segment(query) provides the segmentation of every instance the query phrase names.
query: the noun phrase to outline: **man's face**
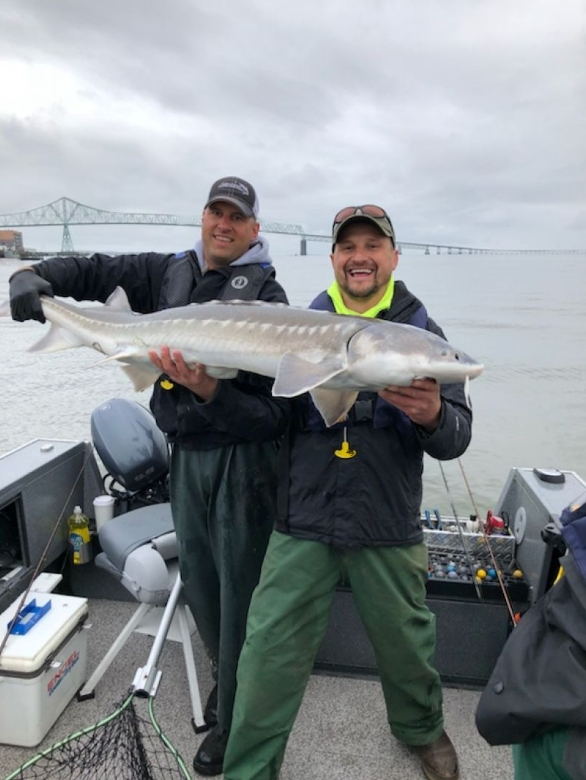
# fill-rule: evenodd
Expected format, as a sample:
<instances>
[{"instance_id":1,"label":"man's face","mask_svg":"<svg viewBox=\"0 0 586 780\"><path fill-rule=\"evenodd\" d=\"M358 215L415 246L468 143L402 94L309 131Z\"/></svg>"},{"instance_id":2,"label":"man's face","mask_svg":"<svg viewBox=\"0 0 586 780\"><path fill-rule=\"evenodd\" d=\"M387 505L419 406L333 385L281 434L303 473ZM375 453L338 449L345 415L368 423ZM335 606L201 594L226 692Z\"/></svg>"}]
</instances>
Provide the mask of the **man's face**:
<instances>
[{"instance_id":1,"label":"man's face","mask_svg":"<svg viewBox=\"0 0 586 780\"><path fill-rule=\"evenodd\" d=\"M216 268L226 266L242 256L248 249L258 235L260 226L254 217L246 218L237 207L227 202L219 201L213 203L204 209L202 217L202 238L204 257L207 267Z\"/></svg>"},{"instance_id":2,"label":"man's face","mask_svg":"<svg viewBox=\"0 0 586 780\"><path fill-rule=\"evenodd\" d=\"M383 296L393 273L398 263L398 251L393 248L390 238L386 236L372 223L356 221L343 228L331 257L335 278L342 292L346 305L359 311L366 311L377 303Z\"/></svg>"}]
</instances>

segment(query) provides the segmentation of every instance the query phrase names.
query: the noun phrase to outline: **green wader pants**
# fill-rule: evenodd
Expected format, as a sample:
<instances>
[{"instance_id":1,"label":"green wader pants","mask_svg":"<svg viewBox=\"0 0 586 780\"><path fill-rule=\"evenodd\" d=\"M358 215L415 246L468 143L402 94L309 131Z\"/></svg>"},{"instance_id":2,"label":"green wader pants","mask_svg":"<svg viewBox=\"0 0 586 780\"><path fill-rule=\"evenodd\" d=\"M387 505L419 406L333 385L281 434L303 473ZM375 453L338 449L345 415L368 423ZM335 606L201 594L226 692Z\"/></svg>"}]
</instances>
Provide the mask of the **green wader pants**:
<instances>
[{"instance_id":1,"label":"green wader pants","mask_svg":"<svg viewBox=\"0 0 586 780\"><path fill-rule=\"evenodd\" d=\"M435 618L425 604L425 584L427 580L427 550L424 544L405 547L382 547L345 551L337 550L323 543L296 539L273 531L263 566L260 583L253 596L249 613L246 638L239 662L237 692L231 731L224 763L224 780L274 780L278 777L288 738L294 723L317 652L327 627L329 610L342 573L349 581L357 608L374 649L386 703L389 723L394 736L409 744L426 744L436 739L443 730L442 694L439 676L432 664L435 644Z\"/></svg>"},{"instance_id":2,"label":"green wader pants","mask_svg":"<svg viewBox=\"0 0 586 780\"><path fill-rule=\"evenodd\" d=\"M586 728L575 728L559 727L533 738L521 744L513 745L513 754L515 773L515 780L586 780Z\"/></svg>"},{"instance_id":3,"label":"green wader pants","mask_svg":"<svg viewBox=\"0 0 586 780\"><path fill-rule=\"evenodd\" d=\"M274 442L231 445L207 451L193 451L174 446L171 464L171 506L178 542L180 567L186 600L192 612L201 638L212 661L217 666L218 700L218 723L222 729L230 729L236 685L236 673L239 655L245 637L246 621L251 595L258 581L263 558L276 515L276 446Z\"/></svg>"}]
</instances>

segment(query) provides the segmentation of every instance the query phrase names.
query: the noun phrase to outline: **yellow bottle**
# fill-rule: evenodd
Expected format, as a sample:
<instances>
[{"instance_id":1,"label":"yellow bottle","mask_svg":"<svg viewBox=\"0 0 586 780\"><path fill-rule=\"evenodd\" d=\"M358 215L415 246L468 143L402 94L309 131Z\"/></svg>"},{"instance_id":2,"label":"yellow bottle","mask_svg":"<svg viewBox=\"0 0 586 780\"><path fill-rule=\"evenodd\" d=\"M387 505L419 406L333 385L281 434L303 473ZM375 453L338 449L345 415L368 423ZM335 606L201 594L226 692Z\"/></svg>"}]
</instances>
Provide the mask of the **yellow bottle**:
<instances>
[{"instance_id":1,"label":"yellow bottle","mask_svg":"<svg viewBox=\"0 0 586 780\"><path fill-rule=\"evenodd\" d=\"M84 564L92 560L91 541L88 517L83 514L80 506L75 506L73 513L68 519L69 544L72 550L72 558L74 564Z\"/></svg>"}]
</instances>

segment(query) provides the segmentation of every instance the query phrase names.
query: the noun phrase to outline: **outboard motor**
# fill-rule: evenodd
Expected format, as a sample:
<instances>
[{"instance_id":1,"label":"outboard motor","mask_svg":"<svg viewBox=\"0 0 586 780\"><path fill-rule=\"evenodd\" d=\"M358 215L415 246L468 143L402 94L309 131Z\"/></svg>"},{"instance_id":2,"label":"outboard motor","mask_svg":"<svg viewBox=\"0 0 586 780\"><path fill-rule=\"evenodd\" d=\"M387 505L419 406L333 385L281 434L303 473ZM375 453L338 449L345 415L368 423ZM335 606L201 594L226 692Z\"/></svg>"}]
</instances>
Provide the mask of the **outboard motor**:
<instances>
[{"instance_id":1,"label":"outboard motor","mask_svg":"<svg viewBox=\"0 0 586 780\"><path fill-rule=\"evenodd\" d=\"M95 449L107 472L104 478L104 489L118 499L117 503L126 503L121 509L127 511L141 506L165 502L169 500L168 472L169 468L169 445L164 433L158 428L150 411L136 402L119 398L114 398L102 404L91 415L91 434Z\"/></svg>"}]
</instances>

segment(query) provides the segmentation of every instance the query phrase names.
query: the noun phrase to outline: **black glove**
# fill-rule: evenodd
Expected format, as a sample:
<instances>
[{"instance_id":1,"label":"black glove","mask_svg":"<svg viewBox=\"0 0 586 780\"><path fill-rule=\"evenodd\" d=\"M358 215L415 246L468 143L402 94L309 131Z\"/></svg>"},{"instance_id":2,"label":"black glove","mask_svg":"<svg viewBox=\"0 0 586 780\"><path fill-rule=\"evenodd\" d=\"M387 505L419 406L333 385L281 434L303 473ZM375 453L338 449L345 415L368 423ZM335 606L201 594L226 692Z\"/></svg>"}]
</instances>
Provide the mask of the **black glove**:
<instances>
[{"instance_id":1,"label":"black glove","mask_svg":"<svg viewBox=\"0 0 586 780\"><path fill-rule=\"evenodd\" d=\"M44 323L46 319L43 313L39 295L54 296L51 284L31 270L15 272L10 279L9 293L12 319L22 322L31 319Z\"/></svg>"}]
</instances>

